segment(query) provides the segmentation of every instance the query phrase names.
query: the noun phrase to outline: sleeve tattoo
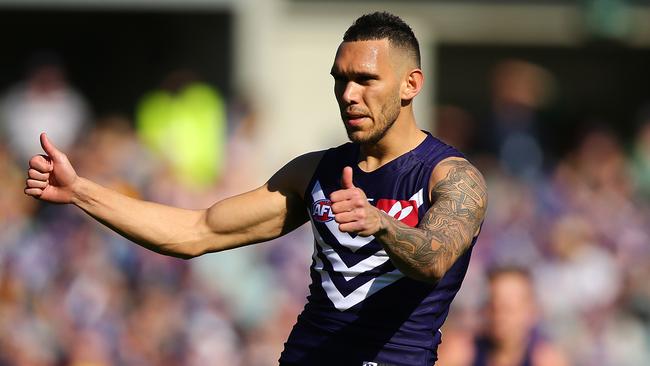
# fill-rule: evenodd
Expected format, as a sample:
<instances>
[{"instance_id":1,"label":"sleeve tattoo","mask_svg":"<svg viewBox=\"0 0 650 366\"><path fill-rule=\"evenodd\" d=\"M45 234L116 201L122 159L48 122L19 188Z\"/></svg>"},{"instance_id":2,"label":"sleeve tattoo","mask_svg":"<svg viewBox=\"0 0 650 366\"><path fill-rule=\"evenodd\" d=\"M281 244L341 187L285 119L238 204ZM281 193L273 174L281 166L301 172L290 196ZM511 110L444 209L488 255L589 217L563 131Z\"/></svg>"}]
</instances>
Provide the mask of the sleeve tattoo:
<instances>
[{"instance_id":1,"label":"sleeve tattoo","mask_svg":"<svg viewBox=\"0 0 650 366\"><path fill-rule=\"evenodd\" d=\"M441 165L449 168L447 175L434 185L432 192L434 203L424 216L417 228L410 227L384 214L381 215L382 230L374 236L381 241L393 261L402 272L415 278L425 280L439 280L453 264L469 247L483 220L487 205L486 185L480 172L468 162L464 160L446 160Z\"/></svg>"}]
</instances>

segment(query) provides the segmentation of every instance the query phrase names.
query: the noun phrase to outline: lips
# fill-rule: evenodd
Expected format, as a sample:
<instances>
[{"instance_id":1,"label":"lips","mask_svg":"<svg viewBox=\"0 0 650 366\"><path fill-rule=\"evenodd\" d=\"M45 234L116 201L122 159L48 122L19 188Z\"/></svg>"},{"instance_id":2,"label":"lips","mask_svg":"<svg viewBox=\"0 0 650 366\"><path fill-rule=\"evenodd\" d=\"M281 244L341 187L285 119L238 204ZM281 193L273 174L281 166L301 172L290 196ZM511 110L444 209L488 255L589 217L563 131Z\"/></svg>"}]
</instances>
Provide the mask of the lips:
<instances>
[{"instance_id":1,"label":"lips","mask_svg":"<svg viewBox=\"0 0 650 366\"><path fill-rule=\"evenodd\" d=\"M360 125L363 121L364 119L368 118L368 116L364 114L353 114L347 113L345 114L344 115L344 119L345 123L351 126L356 126Z\"/></svg>"},{"instance_id":2,"label":"lips","mask_svg":"<svg viewBox=\"0 0 650 366\"><path fill-rule=\"evenodd\" d=\"M347 117L345 121L347 125L353 127L360 126L363 122L365 118L368 118L364 116L350 117L352 116L348 117Z\"/></svg>"}]
</instances>

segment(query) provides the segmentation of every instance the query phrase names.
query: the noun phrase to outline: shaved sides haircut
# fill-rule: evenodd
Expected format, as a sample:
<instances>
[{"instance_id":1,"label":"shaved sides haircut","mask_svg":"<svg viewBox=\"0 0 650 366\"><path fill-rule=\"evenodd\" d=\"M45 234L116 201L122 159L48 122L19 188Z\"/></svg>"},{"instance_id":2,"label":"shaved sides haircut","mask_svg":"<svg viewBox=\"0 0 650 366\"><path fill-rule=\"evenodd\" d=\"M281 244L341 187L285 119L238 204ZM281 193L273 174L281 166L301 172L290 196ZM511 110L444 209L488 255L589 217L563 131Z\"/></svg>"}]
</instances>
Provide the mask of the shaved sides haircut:
<instances>
[{"instance_id":1,"label":"shaved sides haircut","mask_svg":"<svg viewBox=\"0 0 650 366\"><path fill-rule=\"evenodd\" d=\"M375 40L388 39L391 46L405 50L413 60L418 68L421 66L419 43L410 26L399 17L387 12L375 12L370 14L366 14L360 17L348 28L343 37L344 42L364 41Z\"/></svg>"}]
</instances>

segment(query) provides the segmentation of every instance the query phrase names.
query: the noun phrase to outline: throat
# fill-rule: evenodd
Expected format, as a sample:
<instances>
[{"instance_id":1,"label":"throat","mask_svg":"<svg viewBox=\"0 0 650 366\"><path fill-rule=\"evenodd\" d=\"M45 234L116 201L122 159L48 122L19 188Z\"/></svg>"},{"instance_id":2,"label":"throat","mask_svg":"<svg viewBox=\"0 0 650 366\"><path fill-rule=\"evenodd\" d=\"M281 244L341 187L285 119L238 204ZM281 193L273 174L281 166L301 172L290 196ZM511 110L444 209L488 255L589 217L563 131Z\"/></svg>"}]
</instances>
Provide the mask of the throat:
<instances>
[{"instance_id":1,"label":"throat","mask_svg":"<svg viewBox=\"0 0 650 366\"><path fill-rule=\"evenodd\" d=\"M376 144L361 145L358 163L358 167L365 172L371 172L378 169L396 159L411 151L424 142L427 136L424 132L418 130L416 134L410 138L406 138L395 140L388 140L384 139Z\"/></svg>"}]
</instances>

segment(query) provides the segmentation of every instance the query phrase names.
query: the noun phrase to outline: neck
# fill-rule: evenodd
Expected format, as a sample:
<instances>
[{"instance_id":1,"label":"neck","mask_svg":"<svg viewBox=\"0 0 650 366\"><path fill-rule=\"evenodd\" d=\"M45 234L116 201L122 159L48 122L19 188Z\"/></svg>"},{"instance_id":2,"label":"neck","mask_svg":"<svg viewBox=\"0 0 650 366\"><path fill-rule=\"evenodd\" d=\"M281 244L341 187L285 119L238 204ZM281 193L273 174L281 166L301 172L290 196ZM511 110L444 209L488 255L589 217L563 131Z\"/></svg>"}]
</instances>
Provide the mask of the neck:
<instances>
[{"instance_id":1,"label":"neck","mask_svg":"<svg viewBox=\"0 0 650 366\"><path fill-rule=\"evenodd\" d=\"M402 109L398 118L393 125L379 141L375 143L361 145L359 167L365 171L372 171L384 165L418 146L426 138L426 134L417 127L411 106Z\"/></svg>"},{"instance_id":2,"label":"neck","mask_svg":"<svg viewBox=\"0 0 650 366\"><path fill-rule=\"evenodd\" d=\"M495 342L493 350L489 361L490 366L512 366L521 365L525 356L528 340L526 339L518 339L511 339L507 341Z\"/></svg>"}]
</instances>

